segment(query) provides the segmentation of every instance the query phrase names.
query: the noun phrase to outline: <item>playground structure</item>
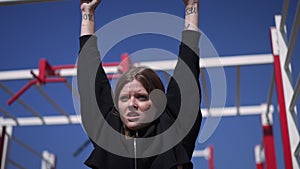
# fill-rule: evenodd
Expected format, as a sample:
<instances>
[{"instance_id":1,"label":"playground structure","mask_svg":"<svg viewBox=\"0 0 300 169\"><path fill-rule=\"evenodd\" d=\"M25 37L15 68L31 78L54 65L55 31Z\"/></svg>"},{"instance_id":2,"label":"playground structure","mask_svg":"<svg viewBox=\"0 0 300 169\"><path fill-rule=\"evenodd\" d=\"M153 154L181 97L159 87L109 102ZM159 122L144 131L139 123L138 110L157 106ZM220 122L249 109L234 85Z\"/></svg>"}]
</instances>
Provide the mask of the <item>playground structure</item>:
<instances>
[{"instance_id":1,"label":"playground structure","mask_svg":"<svg viewBox=\"0 0 300 169\"><path fill-rule=\"evenodd\" d=\"M276 169L276 161L273 131L272 129L274 108L271 102L274 87L276 87L278 100L281 129L285 167L287 169L299 169L300 165L298 161L300 150L300 141L298 128L295 122L297 121L297 113L296 104L300 90L300 77L299 77L294 88L292 84L290 65L291 58L299 29L300 15L300 8L298 3L297 11L295 15L294 22L289 41L287 41L287 34L285 26L288 8L288 0L284 1L281 17L280 15L275 16L275 27L271 27L270 31L272 50L272 54L253 55L231 56L216 58L202 58L199 67L202 69L213 67L236 67L237 72L236 81L237 86L236 105L233 107L217 108L212 108L208 105L202 111L204 117L234 116L241 115L260 115L261 117L263 136L263 142L255 147L255 156L257 169L263 168ZM7 102L8 105L18 102L31 112L34 117L17 117L0 107L0 111L4 114L6 118L1 118L0 123L2 127L1 144L1 159L1 169L5 167L6 163L10 163L19 169L23 167L12 159L6 159L6 154L9 153L8 145L10 141L15 141L42 159L42 169L55 169L55 155L47 152L41 154L32 149L21 141L13 136L12 131L14 126L54 125L59 125L80 124L80 119L75 115L70 115L62 110L58 104L41 89L39 85L43 85L47 83L65 83L72 93L72 86L65 77L69 77L76 76L75 65L67 65L53 66L44 59L41 58L38 69L4 71L0 72L0 87L12 97ZM240 106L240 67L250 65L266 65L274 65L274 71L272 80L270 86L269 95L265 104L249 106ZM56 116L43 116L36 112L21 99L23 93L27 91L30 87L34 87L60 114ZM110 74L108 78L117 78L119 74L127 70L131 66L127 54L121 55L121 62L109 63L104 64L105 71ZM173 69L176 62L175 60L168 60L166 61L140 62L139 65L166 71ZM213 150L212 145L203 150L195 150L194 157L204 157L208 159L209 169L214 169ZM30 80L27 84L16 93L12 92L4 83L10 80ZM28 3L24 1L5 1L3 5L22 3ZM206 105L210 99L205 93L207 89L202 87ZM202 84L205 84L205 77L202 77ZM42 2L40 1L28 1L31 2Z\"/></svg>"}]
</instances>

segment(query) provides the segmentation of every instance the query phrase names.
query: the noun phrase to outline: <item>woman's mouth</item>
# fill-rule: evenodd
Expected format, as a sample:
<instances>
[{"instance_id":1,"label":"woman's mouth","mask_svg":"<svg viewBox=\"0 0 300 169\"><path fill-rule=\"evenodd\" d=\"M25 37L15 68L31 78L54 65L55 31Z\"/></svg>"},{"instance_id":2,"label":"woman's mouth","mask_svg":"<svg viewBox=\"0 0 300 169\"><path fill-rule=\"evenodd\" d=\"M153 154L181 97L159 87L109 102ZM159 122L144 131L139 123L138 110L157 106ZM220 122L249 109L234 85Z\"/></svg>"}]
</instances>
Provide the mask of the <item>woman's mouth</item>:
<instances>
[{"instance_id":1,"label":"woman's mouth","mask_svg":"<svg viewBox=\"0 0 300 169\"><path fill-rule=\"evenodd\" d=\"M135 112L129 112L127 115L127 117L135 117L139 116L139 114Z\"/></svg>"},{"instance_id":2,"label":"woman's mouth","mask_svg":"<svg viewBox=\"0 0 300 169\"><path fill-rule=\"evenodd\" d=\"M139 120L139 116L141 116L137 113L135 112L131 112L127 114L127 120L130 122L135 122Z\"/></svg>"}]
</instances>

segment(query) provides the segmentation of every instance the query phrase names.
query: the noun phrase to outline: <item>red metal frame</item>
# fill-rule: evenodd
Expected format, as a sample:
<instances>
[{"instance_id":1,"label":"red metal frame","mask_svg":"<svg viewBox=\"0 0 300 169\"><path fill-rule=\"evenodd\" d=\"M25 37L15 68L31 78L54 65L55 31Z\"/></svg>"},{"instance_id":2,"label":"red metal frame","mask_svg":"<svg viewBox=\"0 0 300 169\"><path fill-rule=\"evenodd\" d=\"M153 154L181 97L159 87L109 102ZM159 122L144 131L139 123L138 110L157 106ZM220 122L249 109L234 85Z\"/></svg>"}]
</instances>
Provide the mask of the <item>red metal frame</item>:
<instances>
[{"instance_id":1,"label":"red metal frame","mask_svg":"<svg viewBox=\"0 0 300 169\"><path fill-rule=\"evenodd\" d=\"M262 163L257 163L256 166L257 169L264 169L264 164Z\"/></svg>"},{"instance_id":2,"label":"red metal frame","mask_svg":"<svg viewBox=\"0 0 300 169\"><path fill-rule=\"evenodd\" d=\"M212 145L211 145L207 148L209 148L210 156L209 154L208 165L209 169L214 169L215 168L214 163L214 149Z\"/></svg>"},{"instance_id":3,"label":"red metal frame","mask_svg":"<svg viewBox=\"0 0 300 169\"><path fill-rule=\"evenodd\" d=\"M7 103L9 105L10 105L16 100L27 90L32 86L35 85L43 85L47 83L66 82L66 78L60 77L59 78L59 73L55 72L60 69L72 68L76 67L74 65L58 66L53 66L53 67L48 63L46 59L40 59L39 64L39 73L38 77L33 71L29 72L33 75L34 79L29 81L26 85L17 92ZM55 77L50 77L53 76Z\"/></svg>"},{"instance_id":4,"label":"red metal frame","mask_svg":"<svg viewBox=\"0 0 300 169\"><path fill-rule=\"evenodd\" d=\"M272 30L277 28L270 28L271 45L274 63L274 70L276 87L278 103L279 105L279 113L280 119L281 133L283 146L283 150L285 163L285 169L293 169L291 153L290 143L288 125L287 119L286 108L284 97L284 93L282 77L281 67L279 54L275 53L274 51L275 45L274 47L272 41L273 43Z\"/></svg>"},{"instance_id":5,"label":"red metal frame","mask_svg":"<svg viewBox=\"0 0 300 169\"><path fill-rule=\"evenodd\" d=\"M48 63L46 59L42 58L39 62L39 72L38 76L32 71L30 72L34 78L34 79L31 80L13 96L8 100L7 104L10 105L16 100L27 90L32 86L35 85L46 85L44 84L48 83L67 82L66 78L60 77L59 73L56 71L63 69L69 69L76 68L76 66L74 65L68 65L52 66ZM132 67L132 64L130 60L129 55L128 53L125 53L121 55L121 62L102 63L104 67L115 66L119 66L118 74L113 74L107 75L108 79L113 79L118 78L122 75L121 74L125 72Z\"/></svg>"},{"instance_id":6,"label":"red metal frame","mask_svg":"<svg viewBox=\"0 0 300 169\"><path fill-rule=\"evenodd\" d=\"M273 134L273 130L272 125L263 125L263 140L265 153L265 157L266 165L268 169L275 169L277 168L276 163L276 158L275 147Z\"/></svg>"},{"instance_id":7,"label":"red metal frame","mask_svg":"<svg viewBox=\"0 0 300 169\"><path fill-rule=\"evenodd\" d=\"M282 79L282 74L281 70L280 59L278 55L274 55L274 68L276 85L278 102L279 104L279 112L280 118L281 132L283 145L283 149L285 162L285 168L288 169L293 169L292 162L291 154L290 143L287 118L286 111L286 107L284 99L284 95Z\"/></svg>"},{"instance_id":8,"label":"red metal frame","mask_svg":"<svg viewBox=\"0 0 300 169\"><path fill-rule=\"evenodd\" d=\"M121 74L125 72L132 67L132 65L131 61L129 57L129 54L127 53L125 53L121 55L121 64L120 62L119 66L120 64L119 71Z\"/></svg>"}]
</instances>

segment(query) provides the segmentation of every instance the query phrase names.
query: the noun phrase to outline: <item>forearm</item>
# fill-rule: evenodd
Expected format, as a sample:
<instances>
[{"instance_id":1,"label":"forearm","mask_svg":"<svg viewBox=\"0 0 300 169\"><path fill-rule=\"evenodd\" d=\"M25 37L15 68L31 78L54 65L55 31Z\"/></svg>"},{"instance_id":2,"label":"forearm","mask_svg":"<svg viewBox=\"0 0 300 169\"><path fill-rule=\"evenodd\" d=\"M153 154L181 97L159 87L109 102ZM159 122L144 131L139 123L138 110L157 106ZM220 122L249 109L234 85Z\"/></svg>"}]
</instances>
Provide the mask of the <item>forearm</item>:
<instances>
[{"instance_id":1,"label":"forearm","mask_svg":"<svg viewBox=\"0 0 300 169\"><path fill-rule=\"evenodd\" d=\"M81 36L88 35L93 35L95 32L95 11L98 5L100 4L101 0L80 0L81 4L80 6L82 18L81 23Z\"/></svg>"},{"instance_id":2,"label":"forearm","mask_svg":"<svg viewBox=\"0 0 300 169\"><path fill-rule=\"evenodd\" d=\"M185 30L191 30L198 31L199 27L199 1L197 0L187 0L185 3Z\"/></svg>"},{"instance_id":3,"label":"forearm","mask_svg":"<svg viewBox=\"0 0 300 169\"><path fill-rule=\"evenodd\" d=\"M82 17L81 28L81 32L80 36L89 35L93 35L95 32L95 17L94 13L96 12L92 11L82 11Z\"/></svg>"}]
</instances>

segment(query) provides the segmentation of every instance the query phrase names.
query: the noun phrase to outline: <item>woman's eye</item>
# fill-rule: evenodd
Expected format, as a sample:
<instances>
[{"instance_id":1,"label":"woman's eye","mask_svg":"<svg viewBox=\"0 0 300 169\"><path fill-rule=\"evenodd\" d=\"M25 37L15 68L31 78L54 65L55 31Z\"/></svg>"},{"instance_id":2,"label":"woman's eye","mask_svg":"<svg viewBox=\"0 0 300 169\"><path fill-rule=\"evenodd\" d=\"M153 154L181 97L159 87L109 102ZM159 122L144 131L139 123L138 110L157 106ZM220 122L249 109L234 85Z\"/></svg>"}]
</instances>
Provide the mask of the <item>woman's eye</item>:
<instances>
[{"instance_id":1,"label":"woman's eye","mask_svg":"<svg viewBox=\"0 0 300 169\"><path fill-rule=\"evenodd\" d=\"M137 98L138 100L143 101L147 101L149 99L148 95L138 95Z\"/></svg>"},{"instance_id":2,"label":"woman's eye","mask_svg":"<svg viewBox=\"0 0 300 169\"><path fill-rule=\"evenodd\" d=\"M128 100L130 98L127 96L122 96L118 99L123 102L124 102Z\"/></svg>"}]
</instances>

